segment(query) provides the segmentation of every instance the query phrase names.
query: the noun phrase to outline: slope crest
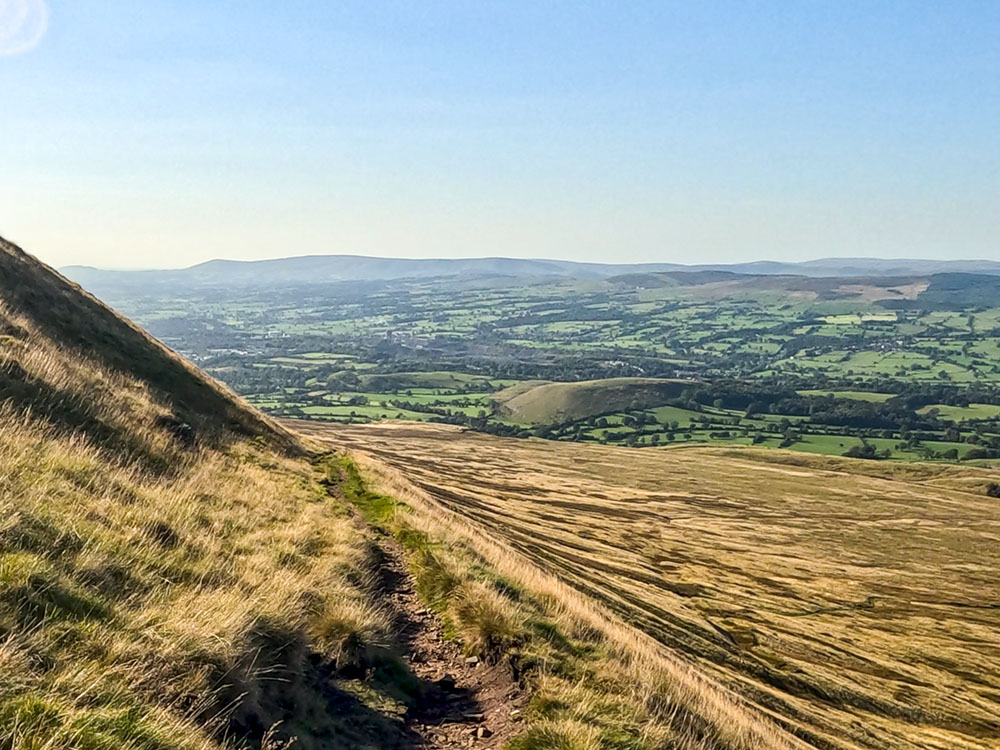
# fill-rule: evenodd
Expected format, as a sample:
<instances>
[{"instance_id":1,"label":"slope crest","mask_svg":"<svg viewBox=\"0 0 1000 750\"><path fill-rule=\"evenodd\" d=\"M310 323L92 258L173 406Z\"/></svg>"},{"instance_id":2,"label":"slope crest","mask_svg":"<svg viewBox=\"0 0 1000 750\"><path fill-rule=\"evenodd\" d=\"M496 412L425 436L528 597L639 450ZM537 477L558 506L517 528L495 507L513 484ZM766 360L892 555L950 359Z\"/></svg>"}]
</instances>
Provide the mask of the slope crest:
<instances>
[{"instance_id":1,"label":"slope crest","mask_svg":"<svg viewBox=\"0 0 1000 750\"><path fill-rule=\"evenodd\" d=\"M94 401L96 391L104 390L104 396L144 387L163 409L161 424L185 424L193 426L200 435L218 440L228 431L247 436L263 436L284 449L296 449L297 441L288 433L124 318L13 244L0 238L0 349L4 369L0 375L0 398L40 408L61 425L86 430L103 442L107 435L93 418L97 412L85 404ZM127 397L118 409L139 403ZM126 388L119 380L123 378L131 382Z\"/></svg>"}]
</instances>

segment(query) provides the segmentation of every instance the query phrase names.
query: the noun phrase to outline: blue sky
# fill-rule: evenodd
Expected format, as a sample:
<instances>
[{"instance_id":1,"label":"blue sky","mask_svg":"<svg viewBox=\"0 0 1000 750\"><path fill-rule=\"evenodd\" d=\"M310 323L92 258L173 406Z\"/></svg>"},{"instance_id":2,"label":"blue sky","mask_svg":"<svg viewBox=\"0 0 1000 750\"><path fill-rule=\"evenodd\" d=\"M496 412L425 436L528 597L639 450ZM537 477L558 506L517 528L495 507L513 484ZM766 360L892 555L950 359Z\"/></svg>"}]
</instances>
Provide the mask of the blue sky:
<instances>
[{"instance_id":1,"label":"blue sky","mask_svg":"<svg viewBox=\"0 0 1000 750\"><path fill-rule=\"evenodd\" d=\"M47 29L33 49L0 56L0 233L52 264L82 263L112 267L175 267L214 257L249 258L340 252L406 257L500 255L588 260L704 262L870 255L888 257L1000 257L1000 3L965 1L600 2L263 0L47 0ZM42 0L0 0L0 54L14 19L40 11Z\"/></svg>"}]
</instances>

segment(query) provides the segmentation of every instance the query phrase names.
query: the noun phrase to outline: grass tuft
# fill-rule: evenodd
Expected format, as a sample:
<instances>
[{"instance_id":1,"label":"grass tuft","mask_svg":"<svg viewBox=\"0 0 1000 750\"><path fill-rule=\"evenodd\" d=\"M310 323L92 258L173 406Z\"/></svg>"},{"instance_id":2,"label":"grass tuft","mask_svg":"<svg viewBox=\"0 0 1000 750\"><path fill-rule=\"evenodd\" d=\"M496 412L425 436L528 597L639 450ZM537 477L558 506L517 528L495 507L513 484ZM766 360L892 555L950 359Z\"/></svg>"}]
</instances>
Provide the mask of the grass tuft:
<instances>
[{"instance_id":1,"label":"grass tuft","mask_svg":"<svg viewBox=\"0 0 1000 750\"><path fill-rule=\"evenodd\" d=\"M516 603L485 581L464 581L452 595L452 609L454 621L459 623L460 633L468 648L491 661L496 661L504 654L513 651L525 636L524 618Z\"/></svg>"}]
</instances>

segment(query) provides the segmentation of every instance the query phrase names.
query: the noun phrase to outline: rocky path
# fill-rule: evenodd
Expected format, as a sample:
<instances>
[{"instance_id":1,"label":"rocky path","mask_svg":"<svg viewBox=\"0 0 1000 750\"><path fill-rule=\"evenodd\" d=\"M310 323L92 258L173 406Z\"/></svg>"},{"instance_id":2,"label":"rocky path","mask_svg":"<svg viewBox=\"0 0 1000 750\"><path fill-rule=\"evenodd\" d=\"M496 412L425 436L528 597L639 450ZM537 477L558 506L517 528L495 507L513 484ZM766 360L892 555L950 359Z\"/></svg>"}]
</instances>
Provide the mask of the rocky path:
<instances>
[{"instance_id":1,"label":"rocky path","mask_svg":"<svg viewBox=\"0 0 1000 750\"><path fill-rule=\"evenodd\" d=\"M520 714L527 702L527 696L514 680L506 664L488 665L473 657L466 657L458 643L445 639L440 619L420 603L414 588L414 580L406 565L404 553L400 545L390 538L381 538L378 545L381 552L382 589L394 618L397 641L403 650L405 662L428 686L424 700L408 712L406 719L408 734L416 738L415 747L433 750L474 747L486 750L502 747L516 733Z\"/></svg>"}]
</instances>

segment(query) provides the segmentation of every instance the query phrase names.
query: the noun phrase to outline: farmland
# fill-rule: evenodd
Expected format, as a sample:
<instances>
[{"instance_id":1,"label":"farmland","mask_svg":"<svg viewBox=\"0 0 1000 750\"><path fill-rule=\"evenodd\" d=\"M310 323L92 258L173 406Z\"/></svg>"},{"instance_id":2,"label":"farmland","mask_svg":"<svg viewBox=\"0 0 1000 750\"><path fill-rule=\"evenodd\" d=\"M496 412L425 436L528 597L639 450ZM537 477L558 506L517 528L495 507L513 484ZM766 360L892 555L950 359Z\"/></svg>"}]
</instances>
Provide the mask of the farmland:
<instances>
[{"instance_id":1,"label":"farmland","mask_svg":"<svg viewBox=\"0 0 1000 750\"><path fill-rule=\"evenodd\" d=\"M253 404L276 416L354 423L399 419L459 424L495 434L639 446L684 443L778 446L807 452L927 460L1000 458L1000 279L959 274L879 279L848 279L677 272L636 274L600 279L486 276L239 287L110 286L95 291L172 347L228 384ZM651 381L687 382L691 387L653 398Z\"/></svg>"},{"instance_id":2,"label":"farmland","mask_svg":"<svg viewBox=\"0 0 1000 750\"><path fill-rule=\"evenodd\" d=\"M955 750L994 747L1000 738L1000 608L998 500L984 496L984 487L1000 475L983 469L929 464L884 464L734 447L678 447L639 451L547 441L511 441L447 426L406 423L337 426L298 422L296 428L364 453L400 472L412 486L490 533L728 684L816 747Z\"/></svg>"}]
</instances>

